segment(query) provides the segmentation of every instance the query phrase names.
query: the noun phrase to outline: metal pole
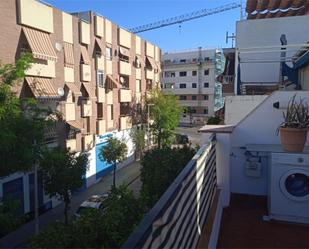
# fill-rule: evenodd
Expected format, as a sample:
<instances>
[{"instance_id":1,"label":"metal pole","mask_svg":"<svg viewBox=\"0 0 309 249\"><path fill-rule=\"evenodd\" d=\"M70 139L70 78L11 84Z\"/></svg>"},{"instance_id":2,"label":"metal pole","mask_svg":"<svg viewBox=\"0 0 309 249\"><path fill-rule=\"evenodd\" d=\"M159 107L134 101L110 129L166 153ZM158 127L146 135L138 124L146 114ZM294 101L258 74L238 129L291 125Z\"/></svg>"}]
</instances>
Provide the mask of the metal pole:
<instances>
[{"instance_id":1,"label":"metal pole","mask_svg":"<svg viewBox=\"0 0 309 249\"><path fill-rule=\"evenodd\" d=\"M39 224L38 201L38 169L39 165L37 158L35 158L34 169L34 206L35 230L35 235L39 234ZM35 151L37 146L36 141L35 140L34 144L35 146ZM37 155L34 156L37 157Z\"/></svg>"}]
</instances>

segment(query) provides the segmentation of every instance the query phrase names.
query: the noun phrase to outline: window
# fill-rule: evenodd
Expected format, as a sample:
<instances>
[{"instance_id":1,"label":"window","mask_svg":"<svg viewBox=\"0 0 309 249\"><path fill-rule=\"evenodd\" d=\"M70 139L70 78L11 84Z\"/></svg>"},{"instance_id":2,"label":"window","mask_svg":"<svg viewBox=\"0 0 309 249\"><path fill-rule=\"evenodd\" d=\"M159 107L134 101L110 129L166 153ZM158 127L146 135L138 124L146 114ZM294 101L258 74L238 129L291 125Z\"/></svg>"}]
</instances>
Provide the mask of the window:
<instances>
[{"instance_id":1,"label":"window","mask_svg":"<svg viewBox=\"0 0 309 249\"><path fill-rule=\"evenodd\" d=\"M97 76L96 80L97 86L102 87L104 87L104 71L102 70L98 70L97 72Z\"/></svg>"},{"instance_id":2,"label":"window","mask_svg":"<svg viewBox=\"0 0 309 249\"><path fill-rule=\"evenodd\" d=\"M179 98L179 100L187 100L187 96L185 95L180 95Z\"/></svg>"},{"instance_id":3,"label":"window","mask_svg":"<svg viewBox=\"0 0 309 249\"><path fill-rule=\"evenodd\" d=\"M196 113L196 109L192 108L190 111L190 113L195 114Z\"/></svg>"},{"instance_id":4,"label":"window","mask_svg":"<svg viewBox=\"0 0 309 249\"><path fill-rule=\"evenodd\" d=\"M181 64L182 63L185 63L186 61L186 59L180 59Z\"/></svg>"},{"instance_id":5,"label":"window","mask_svg":"<svg viewBox=\"0 0 309 249\"><path fill-rule=\"evenodd\" d=\"M192 76L196 76L197 75L197 71L192 71Z\"/></svg>"},{"instance_id":6,"label":"window","mask_svg":"<svg viewBox=\"0 0 309 249\"><path fill-rule=\"evenodd\" d=\"M204 70L204 75L209 75L209 69L205 69L207 70Z\"/></svg>"},{"instance_id":7,"label":"window","mask_svg":"<svg viewBox=\"0 0 309 249\"><path fill-rule=\"evenodd\" d=\"M165 73L164 71L164 77L168 78L169 77L175 77L175 72L170 71L166 71Z\"/></svg>"},{"instance_id":8,"label":"window","mask_svg":"<svg viewBox=\"0 0 309 249\"><path fill-rule=\"evenodd\" d=\"M192 95L192 100L197 100L197 96L196 95Z\"/></svg>"},{"instance_id":9,"label":"window","mask_svg":"<svg viewBox=\"0 0 309 249\"><path fill-rule=\"evenodd\" d=\"M182 77L186 77L187 76L187 72L185 71L181 71L180 73L179 71L179 76Z\"/></svg>"},{"instance_id":10,"label":"window","mask_svg":"<svg viewBox=\"0 0 309 249\"><path fill-rule=\"evenodd\" d=\"M112 60L112 48L106 47L106 59Z\"/></svg>"},{"instance_id":11,"label":"window","mask_svg":"<svg viewBox=\"0 0 309 249\"><path fill-rule=\"evenodd\" d=\"M179 88L186 88L186 83L181 83L179 86Z\"/></svg>"},{"instance_id":12,"label":"window","mask_svg":"<svg viewBox=\"0 0 309 249\"><path fill-rule=\"evenodd\" d=\"M171 77L175 77L175 72L171 72Z\"/></svg>"},{"instance_id":13,"label":"window","mask_svg":"<svg viewBox=\"0 0 309 249\"><path fill-rule=\"evenodd\" d=\"M205 57L204 60L206 61L210 61L210 58L209 57Z\"/></svg>"},{"instance_id":14,"label":"window","mask_svg":"<svg viewBox=\"0 0 309 249\"><path fill-rule=\"evenodd\" d=\"M165 88L168 89L173 89L174 87L174 83L165 83Z\"/></svg>"},{"instance_id":15,"label":"window","mask_svg":"<svg viewBox=\"0 0 309 249\"><path fill-rule=\"evenodd\" d=\"M204 100L208 100L209 99L208 95L204 95Z\"/></svg>"},{"instance_id":16,"label":"window","mask_svg":"<svg viewBox=\"0 0 309 249\"><path fill-rule=\"evenodd\" d=\"M97 103L97 118L99 119L103 119L103 103Z\"/></svg>"},{"instance_id":17,"label":"window","mask_svg":"<svg viewBox=\"0 0 309 249\"><path fill-rule=\"evenodd\" d=\"M208 114L208 109L204 109L204 114Z\"/></svg>"},{"instance_id":18,"label":"window","mask_svg":"<svg viewBox=\"0 0 309 249\"><path fill-rule=\"evenodd\" d=\"M192 88L197 88L197 83L192 83Z\"/></svg>"},{"instance_id":19,"label":"window","mask_svg":"<svg viewBox=\"0 0 309 249\"><path fill-rule=\"evenodd\" d=\"M207 82L205 83L204 84L204 88L209 88L209 83Z\"/></svg>"}]
</instances>

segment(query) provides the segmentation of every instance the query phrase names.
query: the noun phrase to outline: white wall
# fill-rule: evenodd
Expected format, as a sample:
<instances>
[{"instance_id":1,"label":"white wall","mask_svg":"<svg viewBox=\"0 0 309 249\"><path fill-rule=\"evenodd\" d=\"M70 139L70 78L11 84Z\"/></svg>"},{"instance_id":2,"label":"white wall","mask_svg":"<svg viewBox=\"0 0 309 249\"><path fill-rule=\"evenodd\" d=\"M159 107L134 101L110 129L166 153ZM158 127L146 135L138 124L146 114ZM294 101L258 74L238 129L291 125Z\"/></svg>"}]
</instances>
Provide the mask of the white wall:
<instances>
[{"instance_id":1,"label":"white wall","mask_svg":"<svg viewBox=\"0 0 309 249\"><path fill-rule=\"evenodd\" d=\"M225 99L225 121L224 119L225 124L230 125L235 125L243 119L267 97L266 95L242 95L240 96L226 96Z\"/></svg>"},{"instance_id":2,"label":"white wall","mask_svg":"<svg viewBox=\"0 0 309 249\"><path fill-rule=\"evenodd\" d=\"M280 35L285 33L288 44L295 44L306 43L309 39L308 32L309 34L309 15L301 16L278 18L238 21L236 25L236 50L252 47L275 46L280 46ZM274 63L253 63L241 64L241 82L278 82L279 78L279 62ZM280 52L275 52L277 53L240 54L240 59L245 60L249 58L260 59L280 59ZM299 47L297 48L289 49L287 55L292 56L295 54ZM235 69L237 72L237 64Z\"/></svg>"},{"instance_id":3,"label":"white wall","mask_svg":"<svg viewBox=\"0 0 309 249\"><path fill-rule=\"evenodd\" d=\"M280 144L280 138L276 134L276 130L283 120L282 114L283 110L273 108L273 103L278 101L281 102L286 103L296 92L299 97L306 97L308 102L309 92L307 91L276 91L270 96L257 108L236 126L231 136L230 170L230 174L231 192L240 193L262 195L267 195L267 188L268 166L266 157L262 158L262 178L253 178L245 175L245 164L246 158L244 153L246 151L244 147L249 144ZM307 146L309 142L307 138Z\"/></svg>"}]
</instances>

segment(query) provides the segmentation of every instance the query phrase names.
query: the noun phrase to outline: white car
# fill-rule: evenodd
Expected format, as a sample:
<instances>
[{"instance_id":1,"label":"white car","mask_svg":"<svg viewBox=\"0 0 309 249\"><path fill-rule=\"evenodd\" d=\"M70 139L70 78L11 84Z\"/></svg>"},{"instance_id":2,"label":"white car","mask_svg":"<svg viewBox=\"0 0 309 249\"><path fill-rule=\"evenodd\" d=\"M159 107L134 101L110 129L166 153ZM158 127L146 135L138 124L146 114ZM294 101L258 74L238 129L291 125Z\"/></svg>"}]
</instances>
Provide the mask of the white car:
<instances>
[{"instance_id":1,"label":"white car","mask_svg":"<svg viewBox=\"0 0 309 249\"><path fill-rule=\"evenodd\" d=\"M93 209L97 209L103 211L106 209L106 206L104 202L105 202L108 197L108 193L101 195L94 195L92 196L87 200L82 203L74 215L76 217L74 218L79 218L85 211Z\"/></svg>"}]
</instances>

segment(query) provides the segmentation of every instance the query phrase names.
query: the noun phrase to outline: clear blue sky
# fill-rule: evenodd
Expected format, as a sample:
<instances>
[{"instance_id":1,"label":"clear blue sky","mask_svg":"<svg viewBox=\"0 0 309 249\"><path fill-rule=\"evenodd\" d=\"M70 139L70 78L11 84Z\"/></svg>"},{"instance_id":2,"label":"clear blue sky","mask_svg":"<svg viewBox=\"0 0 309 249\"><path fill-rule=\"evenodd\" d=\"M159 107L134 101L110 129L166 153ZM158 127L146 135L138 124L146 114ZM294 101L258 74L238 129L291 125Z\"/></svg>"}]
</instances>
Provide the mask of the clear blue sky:
<instances>
[{"instance_id":1,"label":"clear blue sky","mask_svg":"<svg viewBox=\"0 0 309 249\"><path fill-rule=\"evenodd\" d=\"M134 27L187 13L206 8L213 8L222 5L234 2L240 3L240 0L148 0L43 0L46 2L58 8L67 12L75 12L89 10L96 12L109 19L120 26L128 29ZM230 33L235 32L236 22L240 17L240 8L205 17L182 23L181 27L174 25L137 34L162 48L164 52L176 50L190 49L200 47L231 47L225 43L225 35L227 30Z\"/></svg>"}]
</instances>

